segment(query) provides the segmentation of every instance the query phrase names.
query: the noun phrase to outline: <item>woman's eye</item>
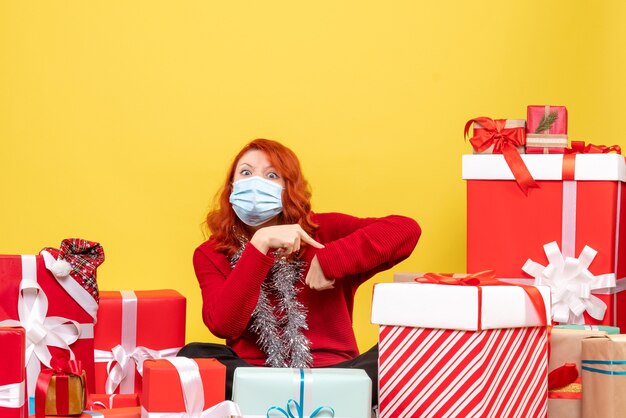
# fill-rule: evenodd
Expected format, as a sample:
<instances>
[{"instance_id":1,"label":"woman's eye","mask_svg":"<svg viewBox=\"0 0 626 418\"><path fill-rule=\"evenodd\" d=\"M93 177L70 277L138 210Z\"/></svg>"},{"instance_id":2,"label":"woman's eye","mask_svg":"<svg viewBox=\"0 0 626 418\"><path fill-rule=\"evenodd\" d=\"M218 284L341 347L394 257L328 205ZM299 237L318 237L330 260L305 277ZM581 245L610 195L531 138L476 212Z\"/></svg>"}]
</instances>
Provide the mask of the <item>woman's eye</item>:
<instances>
[{"instance_id":1,"label":"woman's eye","mask_svg":"<svg viewBox=\"0 0 626 418\"><path fill-rule=\"evenodd\" d=\"M245 169L240 171L240 174L244 176L250 176L252 174L250 170Z\"/></svg>"},{"instance_id":2,"label":"woman's eye","mask_svg":"<svg viewBox=\"0 0 626 418\"><path fill-rule=\"evenodd\" d=\"M278 174L274 173L275 172L271 172L267 174L267 177L270 179L277 179L279 178Z\"/></svg>"}]
</instances>

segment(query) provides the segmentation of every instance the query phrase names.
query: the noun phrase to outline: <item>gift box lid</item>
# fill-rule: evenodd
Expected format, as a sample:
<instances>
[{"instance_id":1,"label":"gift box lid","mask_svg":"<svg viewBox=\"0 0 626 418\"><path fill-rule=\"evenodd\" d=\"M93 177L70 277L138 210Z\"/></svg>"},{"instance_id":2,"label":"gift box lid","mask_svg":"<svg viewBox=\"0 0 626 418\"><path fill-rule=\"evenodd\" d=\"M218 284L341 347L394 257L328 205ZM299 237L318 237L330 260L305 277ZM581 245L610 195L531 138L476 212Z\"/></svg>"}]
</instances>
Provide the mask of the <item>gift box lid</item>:
<instances>
[{"instance_id":1,"label":"gift box lid","mask_svg":"<svg viewBox=\"0 0 626 418\"><path fill-rule=\"evenodd\" d=\"M133 336L133 345L144 346L151 349L178 348L183 347L185 340L186 298L175 290L163 289L161 290L107 291L100 291L100 313L99 320L95 327L94 345L96 349L109 350L121 343L122 336L129 331ZM134 321L137 325L124 322L125 297L135 299L135 303L127 306L129 310L126 314L130 322Z\"/></svg>"},{"instance_id":2,"label":"gift box lid","mask_svg":"<svg viewBox=\"0 0 626 418\"><path fill-rule=\"evenodd\" d=\"M626 347L626 334L607 334L607 335L592 337L594 338L589 338L584 341L583 345L588 344L598 344L615 343L623 345Z\"/></svg>"},{"instance_id":3,"label":"gift box lid","mask_svg":"<svg viewBox=\"0 0 626 418\"><path fill-rule=\"evenodd\" d=\"M473 331L490 329L543 326L542 322L531 301L521 286L480 286L480 294L477 286L462 286L422 283L401 283L377 283L374 287L371 322L375 324L423 328L450 329ZM532 286L538 289L543 299L548 325L550 324L550 289L546 286Z\"/></svg>"},{"instance_id":4,"label":"gift box lid","mask_svg":"<svg viewBox=\"0 0 626 418\"><path fill-rule=\"evenodd\" d=\"M626 334L613 334L615 335L593 336L582 340L581 355L581 364L582 372L589 372L610 375L618 375L622 376L626 375Z\"/></svg>"},{"instance_id":5,"label":"gift box lid","mask_svg":"<svg viewBox=\"0 0 626 418\"><path fill-rule=\"evenodd\" d=\"M617 181L626 181L626 165L622 154L575 154L575 167L574 180ZM462 179L467 180L516 180L502 154L470 154L462 156ZM521 156L534 180L563 180L563 154L526 154Z\"/></svg>"},{"instance_id":6,"label":"gift box lid","mask_svg":"<svg viewBox=\"0 0 626 418\"><path fill-rule=\"evenodd\" d=\"M543 105L529 105L527 108L527 129L529 133L535 133L535 131L539 126L544 117L548 117L551 113L555 113L556 118L549 125L549 129L540 131L547 134L567 134L568 120L567 108L565 106Z\"/></svg>"}]
</instances>

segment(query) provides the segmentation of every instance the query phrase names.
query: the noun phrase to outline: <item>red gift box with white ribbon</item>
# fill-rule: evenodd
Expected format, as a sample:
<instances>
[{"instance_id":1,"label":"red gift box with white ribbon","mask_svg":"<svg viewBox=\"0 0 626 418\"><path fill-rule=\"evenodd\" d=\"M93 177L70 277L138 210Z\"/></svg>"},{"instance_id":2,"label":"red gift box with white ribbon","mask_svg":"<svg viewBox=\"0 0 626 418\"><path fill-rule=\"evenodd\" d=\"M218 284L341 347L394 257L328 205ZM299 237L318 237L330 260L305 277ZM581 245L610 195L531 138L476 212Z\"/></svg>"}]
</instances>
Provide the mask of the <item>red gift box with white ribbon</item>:
<instances>
[{"instance_id":1,"label":"red gift box with white ribbon","mask_svg":"<svg viewBox=\"0 0 626 418\"><path fill-rule=\"evenodd\" d=\"M104 409L123 408L140 406L139 396L137 393L127 394L92 394L88 394L87 409L91 411L96 411Z\"/></svg>"},{"instance_id":2,"label":"red gift box with white ribbon","mask_svg":"<svg viewBox=\"0 0 626 418\"><path fill-rule=\"evenodd\" d=\"M146 361L144 372L144 388L141 397L142 418L183 418L188 417L219 418L242 415L237 405L233 402L224 400L225 392L226 367L214 359L191 359L183 357L176 357L163 359Z\"/></svg>"},{"instance_id":3,"label":"red gift box with white ribbon","mask_svg":"<svg viewBox=\"0 0 626 418\"><path fill-rule=\"evenodd\" d=\"M520 192L504 159L496 155L463 155L463 177L467 182L467 272L477 272L487 268L494 269L500 277L516 282L544 284L552 288L552 314L554 321L562 323L582 323L594 325L611 325L626 329L626 271L626 246L619 244L626 232L623 201L626 197L626 166L623 155L605 153L619 150L614 147L589 146L576 148L563 155L523 155L522 158L539 187L525 195Z\"/></svg>"},{"instance_id":4,"label":"red gift box with white ribbon","mask_svg":"<svg viewBox=\"0 0 626 418\"><path fill-rule=\"evenodd\" d=\"M81 415L74 416L74 418L106 418L110 417L117 418L141 418L141 409L138 405L133 407L124 407L108 409L103 409L95 411L89 410L84 411ZM56 418L59 416L53 415L46 415L45 418Z\"/></svg>"},{"instance_id":5,"label":"red gift box with white ribbon","mask_svg":"<svg viewBox=\"0 0 626 418\"><path fill-rule=\"evenodd\" d=\"M49 367L52 356L66 359L75 358L81 361L88 376L94 375L93 339L93 327L99 306L92 296L69 275L55 277L49 270L56 260L48 251L42 251L40 255L0 255L0 326L23 326L26 331L26 348L27 394L34 397L37 378L42 367ZM93 390L93 379L87 386Z\"/></svg>"},{"instance_id":6,"label":"red gift box with white ribbon","mask_svg":"<svg viewBox=\"0 0 626 418\"><path fill-rule=\"evenodd\" d=\"M524 287L503 283L499 284L490 278L490 285L482 285L483 279L469 278L449 279L457 284L451 285L447 279L425 283L377 283L374 288L372 311L372 322L379 325L379 409L381 418L404 416L510 416L541 417L546 415L547 403L548 334L547 330L550 292L546 286Z\"/></svg>"},{"instance_id":7,"label":"red gift box with white ribbon","mask_svg":"<svg viewBox=\"0 0 626 418\"><path fill-rule=\"evenodd\" d=\"M17 328L0 327L0 417L7 418L24 418L28 416L28 406L26 401L25 364L25 332L23 328Z\"/></svg>"},{"instance_id":8,"label":"red gift box with white ribbon","mask_svg":"<svg viewBox=\"0 0 626 418\"><path fill-rule=\"evenodd\" d=\"M185 343L186 298L174 290L160 290L134 291L100 291L100 308L99 319L95 329L95 393L120 394L141 393L142 383L142 365L145 360L175 356Z\"/></svg>"}]
</instances>

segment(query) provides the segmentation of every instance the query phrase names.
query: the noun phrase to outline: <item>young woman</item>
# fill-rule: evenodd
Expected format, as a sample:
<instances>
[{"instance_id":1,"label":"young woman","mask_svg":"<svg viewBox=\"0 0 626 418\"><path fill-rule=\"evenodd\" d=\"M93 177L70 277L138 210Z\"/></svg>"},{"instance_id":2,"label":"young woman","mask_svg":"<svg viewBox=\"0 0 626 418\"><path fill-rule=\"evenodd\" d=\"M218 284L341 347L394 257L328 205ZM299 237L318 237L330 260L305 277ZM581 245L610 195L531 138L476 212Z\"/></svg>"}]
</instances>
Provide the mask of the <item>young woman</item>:
<instances>
[{"instance_id":1,"label":"young woman","mask_svg":"<svg viewBox=\"0 0 626 418\"><path fill-rule=\"evenodd\" d=\"M309 187L302 174L298 159L291 150L277 142L265 139L256 139L245 146L234 159L229 170L215 209L208 214L206 222L212 236L195 250L193 261L203 298L202 316L205 324L214 335L226 340L226 345L197 343L188 344L179 354L188 357L215 357L227 366L226 396L230 399L234 369L241 366L363 368L373 381L373 403L377 404L377 346L360 355L352 326L353 301L356 291L361 284L379 272L388 269L411 254L422 232L415 221L406 217L360 218L338 213L315 213L311 211Z\"/></svg>"}]
</instances>

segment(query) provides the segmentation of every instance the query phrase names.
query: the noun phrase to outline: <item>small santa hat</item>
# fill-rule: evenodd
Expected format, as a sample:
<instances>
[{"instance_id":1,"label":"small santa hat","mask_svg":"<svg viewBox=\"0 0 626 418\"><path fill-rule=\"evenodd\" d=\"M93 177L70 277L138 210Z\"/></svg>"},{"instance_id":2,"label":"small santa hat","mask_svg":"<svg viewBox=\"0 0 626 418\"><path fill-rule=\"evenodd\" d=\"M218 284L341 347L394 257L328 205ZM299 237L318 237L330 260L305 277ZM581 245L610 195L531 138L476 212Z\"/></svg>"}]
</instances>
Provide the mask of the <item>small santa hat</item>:
<instances>
[{"instance_id":1,"label":"small santa hat","mask_svg":"<svg viewBox=\"0 0 626 418\"><path fill-rule=\"evenodd\" d=\"M102 247L99 243L81 239L64 239L59 249L47 247L41 251L48 251L56 260L49 269L57 278L70 276L92 295L96 302L99 302L99 295L96 277L96 269L105 261L104 251Z\"/></svg>"}]
</instances>

